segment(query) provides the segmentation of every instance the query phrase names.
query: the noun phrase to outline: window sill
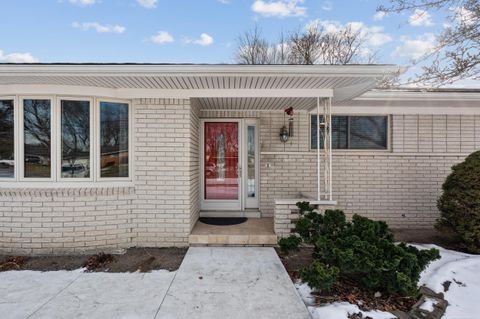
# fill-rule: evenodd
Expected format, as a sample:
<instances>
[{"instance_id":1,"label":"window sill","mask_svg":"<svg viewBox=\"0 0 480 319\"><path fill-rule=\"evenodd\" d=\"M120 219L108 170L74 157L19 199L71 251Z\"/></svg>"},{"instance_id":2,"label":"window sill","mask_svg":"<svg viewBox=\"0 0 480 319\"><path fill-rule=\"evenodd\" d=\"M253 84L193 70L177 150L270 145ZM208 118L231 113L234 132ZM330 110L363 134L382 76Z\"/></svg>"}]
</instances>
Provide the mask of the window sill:
<instances>
[{"instance_id":1,"label":"window sill","mask_svg":"<svg viewBox=\"0 0 480 319\"><path fill-rule=\"evenodd\" d=\"M54 197L89 196L133 195L135 192L134 184L130 182L116 183L108 182L110 183L52 183L45 182L35 183L31 182L27 183L23 182L0 182L0 197L24 197L28 196L37 197Z\"/></svg>"}]
</instances>

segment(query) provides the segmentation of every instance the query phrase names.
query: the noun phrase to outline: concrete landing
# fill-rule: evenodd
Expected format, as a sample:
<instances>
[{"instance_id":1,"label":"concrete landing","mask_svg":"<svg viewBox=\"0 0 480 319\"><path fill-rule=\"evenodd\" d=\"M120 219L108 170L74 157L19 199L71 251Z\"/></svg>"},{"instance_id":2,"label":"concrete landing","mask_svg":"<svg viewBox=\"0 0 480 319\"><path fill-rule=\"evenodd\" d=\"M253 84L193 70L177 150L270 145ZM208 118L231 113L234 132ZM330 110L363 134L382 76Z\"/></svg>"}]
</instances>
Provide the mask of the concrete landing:
<instances>
[{"instance_id":1,"label":"concrete landing","mask_svg":"<svg viewBox=\"0 0 480 319\"><path fill-rule=\"evenodd\" d=\"M208 319L224 318L235 319L249 319L254 318L271 319L309 319L310 315L298 294L280 260L273 248L265 247L191 247L188 251L159 309L156 318L169 319L185 318Z\"/></svg>"},{"instance_id":2,"label":"concrete landing","mask_svg":"<svg viewBox=\"0 0 480 319\"><path fill-rule=\"evenodd\" d=\"M244 223L234 225L226 226L208 225L198 221L194 227L189 238L190 245L206 245L221 246L225 245L234 246L261 245L272 246L277 244L277 237L274 232L273 223L273 218L250 218Z\"/></svg>"}]
</instances>

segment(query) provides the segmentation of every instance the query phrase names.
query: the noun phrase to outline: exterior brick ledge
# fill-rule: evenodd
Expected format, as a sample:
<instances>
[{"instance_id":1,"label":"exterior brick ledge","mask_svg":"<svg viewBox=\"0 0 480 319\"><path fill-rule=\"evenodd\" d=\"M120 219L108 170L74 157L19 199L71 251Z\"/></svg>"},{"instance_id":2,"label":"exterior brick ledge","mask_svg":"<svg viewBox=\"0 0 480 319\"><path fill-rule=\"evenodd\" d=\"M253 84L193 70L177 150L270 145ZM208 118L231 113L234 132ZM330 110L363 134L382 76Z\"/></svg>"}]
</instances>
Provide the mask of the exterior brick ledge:
<instances>
[{"instance_id":1,"label":"exterior brick ledge","mask_svg":"<svg viewBox=\"0 0 480 319\"><path fill-rule=\"evenodd\" d=\"M100 186L98 187L79 187L57 188L16 188L0 187L0 197L60 197L83 196L99 196L122 195L133 195L136 189L132 186L114 186L104 187Z\"/></svg>"}]
</instances>

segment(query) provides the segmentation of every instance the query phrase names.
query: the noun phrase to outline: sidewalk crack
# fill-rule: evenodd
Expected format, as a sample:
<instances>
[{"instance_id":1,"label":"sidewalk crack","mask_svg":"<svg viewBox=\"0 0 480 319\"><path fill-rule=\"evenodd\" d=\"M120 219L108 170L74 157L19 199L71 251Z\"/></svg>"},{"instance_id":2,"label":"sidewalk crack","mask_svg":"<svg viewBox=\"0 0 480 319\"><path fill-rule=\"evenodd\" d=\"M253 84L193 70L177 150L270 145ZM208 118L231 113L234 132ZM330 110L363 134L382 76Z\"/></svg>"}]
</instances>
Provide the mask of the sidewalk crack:
<instances>
[{"instance_id":1,"label":"sidewalk crack","mask_svg":"<svg viewBox=\"0 0 480 319\"><path fill-rule=\"evenodd\" d=\"M70 283L60 290L50 298L33 312L24 319L28 319L30 318L34 315L41 309L49 303L55 298L59 295L69 287L75 282L82 276L86 273L85 272L81 272L74 280L73 279Z\"/></svg>"}]
</instances>

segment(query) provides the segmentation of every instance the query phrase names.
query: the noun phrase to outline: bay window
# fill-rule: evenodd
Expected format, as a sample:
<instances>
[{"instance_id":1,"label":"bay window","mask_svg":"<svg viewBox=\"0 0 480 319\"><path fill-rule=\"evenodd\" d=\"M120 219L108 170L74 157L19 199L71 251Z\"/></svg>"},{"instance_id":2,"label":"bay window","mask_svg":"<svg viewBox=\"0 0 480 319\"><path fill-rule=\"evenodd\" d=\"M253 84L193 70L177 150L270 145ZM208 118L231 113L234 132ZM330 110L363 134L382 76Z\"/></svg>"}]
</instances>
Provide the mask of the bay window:
<instances>
[{"instance_id":1,"label":"bay window","mask_svg":"<svg viewBox=\"0 0 480 319\"><path fill-rule=\"evenodd\" d=\"M130 103L121 101L107 101L78 97L0 97L0 181L49 182L115 181L131 181L129 152L131 131L130 124Z\"/></svg>"},{"instance_id":2,"label":"bay window","mask_svg":"<svg viewBox=\"0 0 480 319\"><path fill-rule=\"evenodd\" d=\"M91 114L90 109L91 101L73 100L60 100L61 112L61 178L66 178L75 179L84 178L88 179L91 175L91 161L90 156L91 154L90 145L91 125L90 120Z\"/></svg>"},{"instance_id":3,"label":"bay window","mask_svg":"<svg viewBox=\"0 0 480 319\"><path fill-rule=\"evenodd\" d=\"M104 178L128 177L128 104L111 102L100 102L100 176Z\"/></svg>"},{"instance_id":4,"label":"bay window","mask_svg":"<svg viewBox=\"0 0 480 319\"><path fill-rule=\"evenodd\" d=\"M6 99L4 100L0 100L0 179L5 178L13 178L15 170L15 157L14 134L14 99Z\"/></svg>"},{"instance_id":5,"label":"bay window","mask_svg":"<svg viewBox=\"0 0 480 319\"><path fill-rule=\"evenodd\" d=\"M23 176L26 178L51 178L51 112L51 100L45 99L24 99L23 102L23 164Z\"/></svg>"}]
</instances>

